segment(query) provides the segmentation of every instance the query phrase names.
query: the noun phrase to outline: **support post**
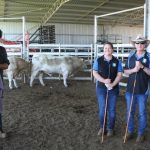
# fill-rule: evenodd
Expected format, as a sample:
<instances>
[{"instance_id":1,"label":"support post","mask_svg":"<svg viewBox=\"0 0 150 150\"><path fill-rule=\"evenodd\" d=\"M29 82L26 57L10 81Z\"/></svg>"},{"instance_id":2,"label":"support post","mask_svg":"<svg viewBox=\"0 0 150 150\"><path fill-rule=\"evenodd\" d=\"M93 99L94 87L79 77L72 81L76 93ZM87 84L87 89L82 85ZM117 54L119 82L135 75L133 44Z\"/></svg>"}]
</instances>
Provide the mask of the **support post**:
<instances>
[{"instance_id":1,"label":"support post","mask_svg":"<svg viewBox=\"0 0 150 150\"><path fill-rule=\"evenodd\" d=\"M94 60L97 56L97 46L96 48L97 42L97 16L95 14L94 19Z\"/></svg>"},{"instance_id":2,"label":"support post","mask_svg":"<svg viewBox=\"0 0 150 150\"><path fill-rule=\"evenodd\" d=\"M25 58L26 58L26 51L25 38L25 17L23 15L22 20L23 24L22 25L22 30L23 34L22 41L23 42L22 45L23 45L22 52L22 56L20 57Z\"/></svg>"},{"instance_id":3,"label":"support post","mask_svg":"<svg viewBox=\"0 0 150 150\"><path fill-rule=\"evenodd\" d=\"M146 38L150 40L150 1L149 0L145 0L144 11L144 35ZM150 52L150 46L148 46L147 49L148 52Z\"/></svg>"}]
</instances>

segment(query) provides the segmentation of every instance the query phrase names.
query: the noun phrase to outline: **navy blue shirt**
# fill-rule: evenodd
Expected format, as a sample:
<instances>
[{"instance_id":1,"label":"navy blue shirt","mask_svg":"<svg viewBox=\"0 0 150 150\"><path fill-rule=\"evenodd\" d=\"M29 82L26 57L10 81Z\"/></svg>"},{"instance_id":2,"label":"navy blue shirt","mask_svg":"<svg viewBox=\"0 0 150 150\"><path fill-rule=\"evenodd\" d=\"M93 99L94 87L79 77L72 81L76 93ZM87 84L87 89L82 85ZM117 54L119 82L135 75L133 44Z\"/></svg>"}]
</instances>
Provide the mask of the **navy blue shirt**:
<instances>
[{"instance_id":1,"label":"navy blue shirt","mask_svg":"<svg viewBox=\"0 0 150 150\"><path fill-rule=\"evenodd\" d=\"M118 72L123 72L122 65L120 61L116 58L113 55L112 60L109 61L104 58L104 55L96 59L93 65L93 70L97 71L104 79L107 79L108 78L112 80L112 82L114 81L116 77ZM105 87L104 83L102 83L98 81L97 80L96 85L97 85L101 87L101 88L105 88L106 90L106 85ZM115 87L119 87L117 86L119 85L115 86Z\"/></svg>"},{"instance_id":2,"label":"navy blue shirt","mask_svg":"<svg viewBox=\"0 0 150 150\"><path fill-rule=\"evenodd\" d=\"M0 46L0 64L4 64L5 63L9 65L9 60L8 60L6 51L4 47ZM0 69L0 74L3 79L3 71L4 70Z\"/></svg>"},{"instance_id":3,"label":"navy blue shirt","mask_svg":"<svg viewBox=\"0 0 150 150\"><path fill-rule=\"evenodd\" d=\"M150 77L149 75L145 73L143 69L140 69L138 73L137 71L137 76L136 73L133 73L129 75L127 86L127 92L133 93L133 89L135 78L136 76L136 80L135 91L134 89L135 94L148 94L149 85L148 84L150 81ZM150 70L150 54L146 52L140 57L139 58L136 54L136 52L132 52L128 57L128 60L127 60L125 65L125 69L133 69L135 66L136 61L140 61L144 66L145 67L149 68Z\"/></svg>"}]
</instances>

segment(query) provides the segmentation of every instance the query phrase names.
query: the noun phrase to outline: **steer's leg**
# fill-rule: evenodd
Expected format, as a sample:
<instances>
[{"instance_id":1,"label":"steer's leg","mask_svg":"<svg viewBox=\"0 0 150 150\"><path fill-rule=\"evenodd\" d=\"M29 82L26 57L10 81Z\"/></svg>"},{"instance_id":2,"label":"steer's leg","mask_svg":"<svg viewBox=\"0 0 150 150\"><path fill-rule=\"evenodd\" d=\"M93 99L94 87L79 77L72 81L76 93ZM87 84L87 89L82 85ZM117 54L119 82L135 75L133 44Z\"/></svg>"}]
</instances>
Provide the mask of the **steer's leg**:
<instances>
[{"instance_id":1,"label":"steer's leg","mask_svg":"<svg viewBox=\"0 0 150 150\"><path fill-rule=\"evenodd\" d=\"M13 79L13 72L8 72L10 73L7 73L9 84L9 88L12 89L13 89L12 81Z\"/></svg>"},{"instance_id":2,"label":"steer's leg","mask_svg":"<svg viewBox=\"0 0 150 150\"><path fill-rule=\"evenodd\" d=\"M38 73L40 71L38 70L34 70L36 71L32 71L30 81L30 87L34 86L33 85L33 81Z\"/></svg>"},{"instance_id":3,"label":"steer's leg","mask_svg":"<svg viewBox=\"0 0 150 150\"><path fill-rule=\"evenodd\" d=\"M43 80L43 73L40 73L39 76L39 80L42 86L45 86L45 84Z\"/></svg>"},{"instance_id":4,"label":"steer's leg","mask_svg":"<svg viewBox=\"0 0 150 150\"><path fill-rule=\"evenodd\" d=\"M18 88L18 85L15 78L12 79L15 87Z\"/></svg>"},{"instance_id":5,"label":"steer's leg","mask_svg":"<svg viewBox=\"0 0 150 150\"><path fill-rule=\"evenodd\" d=\"M64 72L66 73L63 73L63 78L64 86L67 87L69 86L67 84L68 72Z\"/></svg>"}]
</instances>

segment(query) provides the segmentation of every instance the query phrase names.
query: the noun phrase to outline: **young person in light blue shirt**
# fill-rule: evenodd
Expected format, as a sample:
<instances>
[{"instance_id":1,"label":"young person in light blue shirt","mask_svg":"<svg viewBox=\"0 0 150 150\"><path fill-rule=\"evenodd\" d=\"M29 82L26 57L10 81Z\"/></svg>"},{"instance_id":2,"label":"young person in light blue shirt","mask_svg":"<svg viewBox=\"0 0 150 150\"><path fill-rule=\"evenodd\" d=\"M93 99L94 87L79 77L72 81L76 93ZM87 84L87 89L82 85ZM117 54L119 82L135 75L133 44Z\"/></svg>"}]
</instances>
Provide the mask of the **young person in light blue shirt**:
<instances>
[{"instance_id":1,"label":"young person in light blue shirt","mask_svg":"<svg viewBox=\"0 0 150 150\"><path fill-rule=\"evenodd\" d=\"M104 126L106 127L105 131L109 137L114 135L114 130L116 115L116 105L117 99L119 92L119 83L122 78L122 73L123 71L121 63L117 58L113 56L113 47L112 43L108 42L104 44L104 54L100 57L96 59L93 65L93 76L95 77L96 81L96 93L98 100L99 111L100 129L98 133L98 135L102 135L103 129ZM107 95L108 95L108 102L107 107L108 121L107 126L103 124L105 123L104 122L105 111Z\"/></svg>"}]
</instances>

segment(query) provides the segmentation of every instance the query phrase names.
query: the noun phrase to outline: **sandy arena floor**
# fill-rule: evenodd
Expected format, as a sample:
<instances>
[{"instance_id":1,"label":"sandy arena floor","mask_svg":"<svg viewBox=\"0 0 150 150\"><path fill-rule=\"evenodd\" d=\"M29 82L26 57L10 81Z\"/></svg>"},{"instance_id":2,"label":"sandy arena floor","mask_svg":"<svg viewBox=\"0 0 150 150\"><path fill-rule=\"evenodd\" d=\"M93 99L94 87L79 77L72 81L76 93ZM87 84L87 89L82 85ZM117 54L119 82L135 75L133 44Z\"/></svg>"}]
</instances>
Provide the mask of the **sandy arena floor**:
<instances>
[{"instance_id":1,"label":"sandy arena floor","mask_svg":"<svg viewBox=\"0 0 150 150\"><path fill-rule=\"evenodd\" d=\"M64 87L62 81L47 80L47 86L43 87L37 82L35 83L33 88L31 88L26 84L19 82L22 88L11 90L9 90L7 81L5 81L4 105L3 122L4 126L4 130L8 132L8 138L4 139L0 139L0 150L150 150L150 108L148 103L148 126L146 134L146 141L141 144L135 144L136 134L135 132L135 138L124 145L122 136L123 137L125 130L125 113L126 109L124 95L124 91L122 91L118 99L117 108L117 117L115 129L116 133L114 137L110 138L104 137L104 142L105 143L101 144L101 137L97 136L98 128L99 130L98 110L97 99L95 93L95 84L90 81L69 81L69 87L67 88ZM136 130L137 128L137 116L135 117L136 123Z\"/></svg>"}]
</instances>

